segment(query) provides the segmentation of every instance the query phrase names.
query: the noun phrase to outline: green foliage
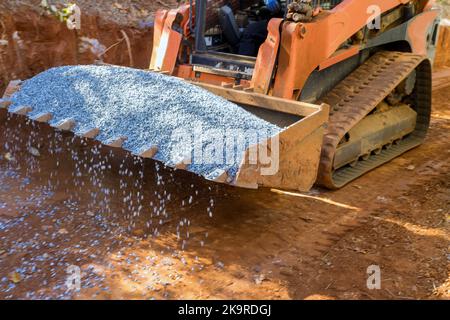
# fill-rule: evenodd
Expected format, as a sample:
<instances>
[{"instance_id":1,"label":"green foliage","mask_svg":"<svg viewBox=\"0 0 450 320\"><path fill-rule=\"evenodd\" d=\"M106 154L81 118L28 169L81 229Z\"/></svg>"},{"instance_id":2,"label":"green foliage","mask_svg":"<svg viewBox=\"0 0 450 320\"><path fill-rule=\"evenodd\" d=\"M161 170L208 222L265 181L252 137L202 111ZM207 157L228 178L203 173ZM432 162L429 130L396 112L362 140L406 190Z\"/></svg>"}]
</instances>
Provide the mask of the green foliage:
<instances>
[{"instance_id":1,"label":"green foliage","mask_svg":"<svg viewBox=\"0 0 450 320\"><path fill-rule=\"evenodd\" d=\"M77 5L74 3L68 3L64 4L62 8L58 8L57 6L53 4L49 4L48 0L42 0L40 6L48 13L55 16L56 17L62 22L63 22L67 21L69 17L73 14L74 10L74 7Z\"/></svg>"}]
</instances>

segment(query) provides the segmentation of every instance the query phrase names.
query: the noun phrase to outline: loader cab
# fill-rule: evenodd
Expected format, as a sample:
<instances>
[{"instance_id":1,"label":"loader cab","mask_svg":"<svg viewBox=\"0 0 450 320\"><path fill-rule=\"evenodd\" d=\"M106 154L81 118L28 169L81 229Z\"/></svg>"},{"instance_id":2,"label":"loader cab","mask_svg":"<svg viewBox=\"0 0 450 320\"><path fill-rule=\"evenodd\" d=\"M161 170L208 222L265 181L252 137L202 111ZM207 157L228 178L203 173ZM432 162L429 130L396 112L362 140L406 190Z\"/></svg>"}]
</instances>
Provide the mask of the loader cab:
<instances>
[{"instance_id":1,"label":"loader cab","mask_svg":"<svg viewBox=\"0 0 450 320\"><path fill-rule=\"evenodd\" d=\"M207 8L208 0L197 0L195 7L195 26L191 30L194 36L194 47L188 62L193 65L195 70L202 72L209 72L220 75L233 77L238 79L250 80L252 77L259 49L268 36L268 23L273 18L279 18L284 19L288 10L288 5L294 0L279 0L280 8L279 12L272 12L265 5L263 0L239 0L240 8L232 8L232 4L226 4L217 9L218 15L218 22L212 26L209 22ZM320 5L325 10L333 8L343 0L322 1L318 0L312 0L311 5L315 7Z\"/></svg>"},{"instance_id":2,"label":"loader cab","mask_svg":"<svg viewBox=\"0 0 450 320\"><path fill-rule=\"evenodd\" d=\"M224 5L217 9L217 22L214 26L210 23L205 28L204 34L198 34L199 38L195 39L203 39L204 45L199 43L198 51L205 50L213 52L221 52L256 57L258 52L259 46L263 43L267 36L267 25L270 19L276 17L283 18L284 14L285 0L281 2L282 6L280 10L276 12L270 11L264 4L264 0L248 0L254 3L247 7L233 8L228 4ZM244 43L254 42L252 48L243 48Z\"/></svg>"},{"instance_id":3,"label":"loader cab","mask_svg":"<svg viewBox=\"0 0 450 320\"><path fill-rule=\"evenodd\" d=\"M272 14L264 5L264 0L247 1L247 6L243 3L246 1L240 1L240 7L236 7L232 8L231 4L226 4L216 9L218 18L215 24L211 24L208 20L207 5L207 0L198 0L195 9L195 17L199 17L195 22L195 26L192 31L194 35L194 49L190 57L189 63L193 65L195 70L201 72L208 72L223 76L227 76L247 80L251 79L255 65L259 47L265 40L267 36L267 25L270 19L275 16L283 17L284 10L277 15ZM252 30L251 39L246 40L249 45L244 51L243 41ZM282 0L282 7L285 8L286 0Z\"/></svg>"},{"instance_id":4,"label":"loader cab","mask_svg":"<svg viewBox=\"0 0 450 320\"><path fill-rule=\"evenodd\" d=\"M254 87L260 92L267 92L272 74L275 69L281 35L281 29L286 17L288 5L294 0L278 0L281 10L275 13L266 7L264 0L191 0L174 10L159 10L155 16L155 25L153 47L150 69L155 71L168 73L183 78L196 81L202 81L217 84L234 82L235 85L252 86L256 78L259 85ZM327 1L312 0L311 4L315 7L320 6L325 9L331 9L343 0ZM245 39L249 45L246 50L242 50L242 43ZM250 44L248 36L252 33Z\"/></svg>"},{"instance_id":5,"label":"loader cab","mask_svg":"<svg viewBox=\"0 0 450 320\"><path fill-rule=\"evenodd\" d=\"M199 5L196 8L195 16L199 18L195 27L195 52L205 52L203 51L229 53L253 57L257 56L259 47L264 41L267 36L267 24L271 18L285 18L288 11L288 5L295 0L278 0L280 10L272 11L266 6L265 0L239 0L239 6L232 5L233 1L224 2L225 4L214 10L217 11L218 20L216 24L212 25L208 23L208 19L207 0L198 0ZM319 6L324 9L328 10L333 8L343 0L326 1L320 0L312 0L311 4L313 8ZM255 43L255 50L242 50L242 43L248 34L257 35L251 38Z\"/></svg>"}]
</instances>

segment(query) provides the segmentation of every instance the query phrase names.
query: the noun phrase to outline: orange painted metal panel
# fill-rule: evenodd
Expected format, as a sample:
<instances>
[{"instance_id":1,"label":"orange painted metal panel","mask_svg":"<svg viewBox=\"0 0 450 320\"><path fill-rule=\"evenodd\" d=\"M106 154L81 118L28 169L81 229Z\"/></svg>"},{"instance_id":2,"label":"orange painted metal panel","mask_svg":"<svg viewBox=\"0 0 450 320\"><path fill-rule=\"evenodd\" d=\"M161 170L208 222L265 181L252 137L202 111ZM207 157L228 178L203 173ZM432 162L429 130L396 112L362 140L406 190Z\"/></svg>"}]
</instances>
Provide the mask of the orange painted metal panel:
<instances>
[{"instance_id":1,"label":"orange painted metal panel","mask_svg":"<svg viewBox=\"0 0 450 320\"><path fill-rule=\"evenodd\" d=\"M327 68L333 65L349 58L359 53L360 47L361 46L355 45L347 49L339 50L329 58L323 62L319 65L319 70L322 70Z\"/></svg>"},{"instance_id":2,"label":"orange painted metal panel","mask_svg":"<svg viewBox=\"0 0 450 320\"><path fill-rule=\"evenodd\" d=\"M268 35L264 43L260 46L251 82L255 92L262 93L267 93L272 79L278 53L278 50L280 42L280 26L283 21L284 20L276 18L270 20L268 26Z\"/></svg>"},{"instance_id":3,"label":"orange painted metal panel","mask_svg":"<svg viewBox=\"0 0 450 320\"><path fill-rule=\"evenodd\" d=\"M432 11L425 12L415 17L411 22L408 27L407 36L411 46L412 52L423 55L427 55L428 49L427 39L427 35L430 31L430 28L434 25L434 21L439 14L439 10L430 10Z\"/></svg>"},{"instance_id":4,"label":"orange painted metal panel","mask_svg":"<svg viewBox=\"0 0 450 320\"><path fill-rule=\"evenodd\" d=\"M175 22L180 20L180 14L178 10L174 9L169 11L165 20L163 29L156 52L153 68L158 71L166 71L172 73L175 67L183 35L172 29Z\"/></svg>"},{"instance_id":5,"label":"orange painted metal panel","mask_svg":"<svg viewBox=\"0 0 450 320\"><path fill-rule=\"evenodd\" d=\"M173 74L174 76L182 78L188 80L193 81L197 81L217 85L224 85L222 84L227 83L234 87L235 82L235 78L219 75L202 72L195 72L192 65L183 64L185 65L178 65ZM251 86L250 81L241 79L239 84L244 88Z\"/></svg>"},{"instance_id":6,"label":"orange painted metal panel","mask_svg":"<svg viewBox=\"0 0 450 320\"><path fill-rule=\"evenodd\" d=\"M333 9L328 12L324 12L315 18L314 22L310 23L299 23L287 22L283 24L279 56L278 61L278 70L276 74L273 95L290 99L295 97L294 92L303 88L303 87L311 73L323 62L329 58L339 47L345 41L366 25L372 13L368 12L368 8L375 3L373 0L345 0ZM382 13L394 8L399 5L408 3L411 0L384 0L377 3Z\"/></svg>"},{"instance_id":7,"label":"orange painted metal panel","mask_svg":"<svg viewBox=\"0 0 450 320\"><path fill-rule=\"evenodd\" d=\"M157 10L155 14L154 23L153 46L152 50L152 54L149 68L154 70L156 59L157 53L158 47L159 49L160 40L163 30L165 20L167 16L168 11L166 10Z\"/></svg>"}]
</instances>

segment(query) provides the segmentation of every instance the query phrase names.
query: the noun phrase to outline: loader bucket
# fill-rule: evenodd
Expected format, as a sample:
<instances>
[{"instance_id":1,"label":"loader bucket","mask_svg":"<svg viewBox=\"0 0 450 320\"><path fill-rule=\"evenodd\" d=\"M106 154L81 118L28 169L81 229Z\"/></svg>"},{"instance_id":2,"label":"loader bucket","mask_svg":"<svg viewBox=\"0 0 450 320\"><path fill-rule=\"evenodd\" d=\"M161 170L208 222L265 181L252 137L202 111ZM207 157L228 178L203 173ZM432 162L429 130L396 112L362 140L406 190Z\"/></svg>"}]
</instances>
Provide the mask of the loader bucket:
<instances>
[{"instance_id":1,"label":"loader bucket","mask_svg":"<svg viewBox=\"0 0 450 320\"><path fill-rule=\"evenodd\" d=\"M213 164L207 168L212 168L208 174L199 173L197 164L189 156L179 161L165 162L160 154L165 152L161 146L153 145L149 146L137 153L126 148L126 143L132 139L127 136L112 137L108 140L98 138L102 130L94 126L80 133L75 128L79 127L76 117L63 118L61 121L49 123L56 120L58 110L51 112L35 111L35 106L27 105L11 106L12 97L21 89L21 81L15 81L10 83L5 92L4 98L0 100L0 107L20 117L26 117L33 122L45 122L51 124L56 130L71 131L87 139L96 139L112 150L122 147L136 156L153 159L173 168L189 171L215 182L246 188L270 187L274 188L305 191L310 190L316 179L325 125L328 119L329 107L325 104L317 105L282 99L255 93L248 89L244 90L239 87L233 88L193 82L192 83L235 104L230 104L234 108L242 108L268 123L281 128L276 134L270 135L243 149L238 165L232 170L225 170L218 165L216 171ZM170 119L170 115L162 114L162 118ZM28 117L32 111L41 112ZM129 118L137 116L130 113ZM4 121L6 117L2 116L0 120Z\"/></svg>"},{"instance_id":2,"label":"loader bucket","mask_svg":"<svg viewBox=\"0 0 450 320\"><path fill-rule=\"evenodd\" d=\"M251 146L246 150L237 175L233 181L228 181L224 179L217 181L231 184L239 187L250 188L267 187L291 190L308 191L316 180L325 126L327 122L329 113L329 106L325 104L318 105L273 97L246 90L225 87L193 82L211 92L237 104L249 111L266 120L286 127L281 132L256 145ZM266 158L271 158L268 162ZM257 157L253 156L258 153Z\"/></svg>"}]
</instances>

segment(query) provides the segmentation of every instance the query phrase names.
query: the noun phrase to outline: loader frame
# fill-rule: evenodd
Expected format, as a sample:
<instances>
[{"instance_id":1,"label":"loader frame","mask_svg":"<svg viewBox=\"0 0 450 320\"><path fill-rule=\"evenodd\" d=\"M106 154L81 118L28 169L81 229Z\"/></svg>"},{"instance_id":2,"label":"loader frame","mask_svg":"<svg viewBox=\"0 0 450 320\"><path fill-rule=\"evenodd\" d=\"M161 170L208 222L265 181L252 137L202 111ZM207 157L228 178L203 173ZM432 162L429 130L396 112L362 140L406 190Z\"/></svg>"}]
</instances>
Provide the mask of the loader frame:
<instances>
[{"instance_id":1,"label":"loader frame","mask_svg":"<svg viewBox=\"0 0 450 320\"><path fill-rule=\"evenodd\" d=\"M331 176L333 168L324 171L322 163L318 168L317 163L324 160L324 149L327 144L326 135L330 135L328 128L334 124L328 117L330 106L319 102L334 88L379 51L415 54L418 58L429 61L433 59L437 39L439 10L433 8L434 0L381 0L374 9L374 0L352 0L334 1L329 10L324 10L313 18L311 22L294 22L279 18L273 18L268 22L266 39L260 47L256 58L208 51L204 39L205 29L208 24L206 14L209 0L197 0L173 10L161 10L156 13L153 50L150 69L185 79L227 99L242 105L247 105L300 115L302 119L280 134L282 150L280 154L280 172L272 177L260 175L260 166L242 164L234 184L246 187L269 186L306 191L312 186L317 177L319 183L330 188L336 188L335 183L324 183L324 175ZM380 23L379 28L371 29L370 24L374 19ZM368 104L368 112L377 106ZM329 155L331 162L335 155Z\"/></svg>"},{"instance_id":2,"label":"loader frame","mask_svg":"<svg viewBox=\"0 0 450 320\"><path fill-rule=\"evenodd\" d=\"M383 18L396 9L416 5L420 13L378 36L363 39L355 44L342 46L359 32L364 32L372 14L368 10L373 4L373 0L344 0L332 9L324 11L308 23L296 23L277 18L270 19L268 26L268 35L253 64L250 60L249 65L253 70L250 77L238 72L229 72L211 67L200 68L189 60L183 62L182 57L205 52L203 37L204 33L207 0L199 0L194 3L194 12L189 4L181 5L178 9L158 11L156 15L152 58L150 69L190 80L219 85L229 83L253 88L254 92L270 95L287 99L299 99L306 83L314 71L324 70L359 54L367 48L373 48L392 43L405 42L410 52L432 57L437 37L438 11L433 9L434 0L382 0L378 5ZM236 61L246 60L241 56L233 55ZM194 40L194 45L186 45L190 40Z\"/></svg>"}]
</instances>

